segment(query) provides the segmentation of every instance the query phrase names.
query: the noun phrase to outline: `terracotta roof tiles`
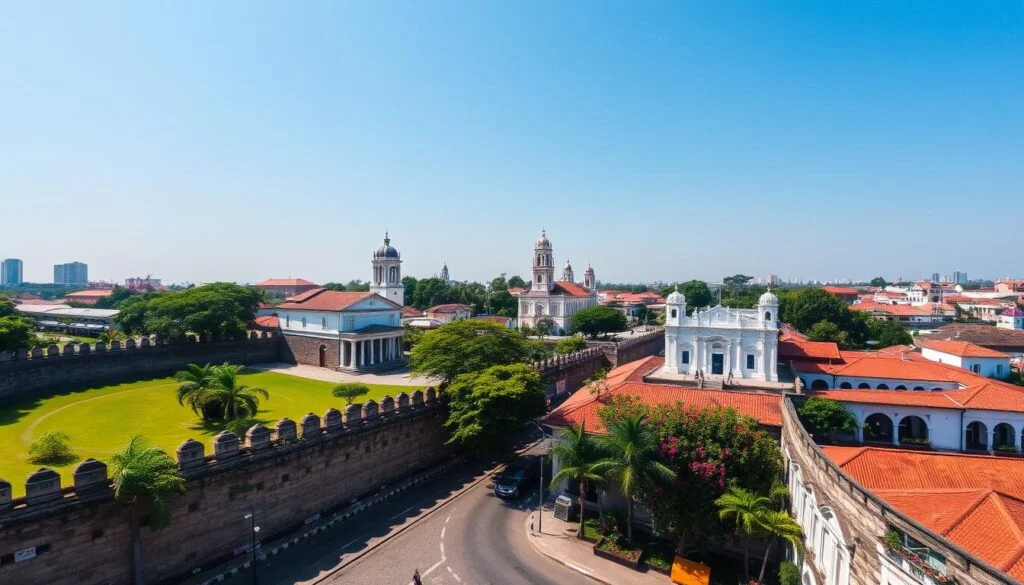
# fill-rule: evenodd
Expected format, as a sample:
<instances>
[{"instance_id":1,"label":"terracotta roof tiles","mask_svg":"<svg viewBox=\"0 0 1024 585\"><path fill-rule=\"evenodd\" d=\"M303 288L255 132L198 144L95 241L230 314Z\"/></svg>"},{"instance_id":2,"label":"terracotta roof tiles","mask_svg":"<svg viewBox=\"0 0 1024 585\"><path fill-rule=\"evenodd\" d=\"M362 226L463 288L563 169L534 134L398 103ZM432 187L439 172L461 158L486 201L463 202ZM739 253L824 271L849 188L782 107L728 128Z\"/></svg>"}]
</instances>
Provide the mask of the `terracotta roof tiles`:
<instances>
[{"instance_id":1,"label":"terracotta roof tiles","mask_svg":"<svg viewBox=\"0 0 1024 585\"><path fill-rule=\"evenodd\" d=\"M341 311L370 296L375 296L375 293L369 292L341 291L330 291L322 288L318 288L296 296L279 305L279 309L333 311Z\"/></svg>"}]
</instances>

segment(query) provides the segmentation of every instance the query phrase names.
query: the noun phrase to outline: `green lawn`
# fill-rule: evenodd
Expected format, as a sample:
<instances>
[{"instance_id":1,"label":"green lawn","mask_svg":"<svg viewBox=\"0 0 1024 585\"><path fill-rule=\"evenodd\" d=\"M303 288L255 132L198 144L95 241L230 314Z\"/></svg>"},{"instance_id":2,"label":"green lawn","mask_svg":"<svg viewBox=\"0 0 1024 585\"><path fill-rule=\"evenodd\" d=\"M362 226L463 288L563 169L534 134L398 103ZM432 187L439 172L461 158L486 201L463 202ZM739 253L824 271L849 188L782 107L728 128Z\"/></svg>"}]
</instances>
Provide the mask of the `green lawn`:
<instances>
[{"instance_id":1,"label":"green lawn","mask_svg":"<svg viewBox=\"0 0 1024 585\"><path fill-rule=\"evenodd\" d=\"M221 430L215 425L206 425L189 409L178 405L175 394L177 383L171 378L160 378L75 391L0 405L0 476L12 484L15 497L24 495L24 479L41 465L29 462L27 453L30 443L47 431L61 431L69 434L77 460L61 466L50 466L62 474L62 485L71 485L73 470L78 461L91 457L105 461L135 433L140 433L155 445L172 454L183 440L193 438L206 444L208 454L212 451L209 439ZM256 420L269 425L281 418L288 417L298 424L306 413L312 412L320 416L330 407L344 409L345 401L331 396L332 383L312 380L271 372L260 372L241 375L244 384L267 388L271 399L262 401ZM370 385L371 393L366 397L379 401L385 394L395 397L401 392L411 393L418 388L409 387Z\"/></svg>"}]
</instances>

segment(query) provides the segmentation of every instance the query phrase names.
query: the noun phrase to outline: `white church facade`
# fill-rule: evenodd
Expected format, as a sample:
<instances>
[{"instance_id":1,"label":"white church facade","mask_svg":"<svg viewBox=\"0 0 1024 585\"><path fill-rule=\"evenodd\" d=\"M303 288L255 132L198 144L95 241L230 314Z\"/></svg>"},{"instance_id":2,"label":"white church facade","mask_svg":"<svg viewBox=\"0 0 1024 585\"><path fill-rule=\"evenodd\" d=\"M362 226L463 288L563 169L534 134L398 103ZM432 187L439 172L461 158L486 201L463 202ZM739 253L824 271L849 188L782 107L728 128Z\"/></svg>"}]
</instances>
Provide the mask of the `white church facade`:
<instances>
[{"instance_id":1,"label":"white church facade","mask_svg":"<svg viewBox=\"0 0 1024 585\"><path fill-rule=\"evenodd\" d=\"M538 323L550 321L554 325L552 333L560 335L569 330L571 317L580 310L598 305L598 300L595 289L595 273L589 265L584 275L584 280L582 284L575 283L572 265L567 261L560 280L555 280L555 263L552 244L544 231L534 246L532 274L533 278L530 289L519 295L519 327L537 327Z\"/></svg>"},{"instance_id":2,"label":"white church facade","mask_svg":"<svg viewBox=\"0 0 1024 585\"><path fill-rule=\"evenodd\" d=\"M756 309L738 309L719 306L696 310L691 316L686 316L686 298L681 292L675 290L666 300L665 341L665 371L670 374L693 376L699 372L706 377L745 379L777 383L778 343L779 330L778 313L779 303L776 295L769 291L762 295Z\"/></svg>"}]
</instances>

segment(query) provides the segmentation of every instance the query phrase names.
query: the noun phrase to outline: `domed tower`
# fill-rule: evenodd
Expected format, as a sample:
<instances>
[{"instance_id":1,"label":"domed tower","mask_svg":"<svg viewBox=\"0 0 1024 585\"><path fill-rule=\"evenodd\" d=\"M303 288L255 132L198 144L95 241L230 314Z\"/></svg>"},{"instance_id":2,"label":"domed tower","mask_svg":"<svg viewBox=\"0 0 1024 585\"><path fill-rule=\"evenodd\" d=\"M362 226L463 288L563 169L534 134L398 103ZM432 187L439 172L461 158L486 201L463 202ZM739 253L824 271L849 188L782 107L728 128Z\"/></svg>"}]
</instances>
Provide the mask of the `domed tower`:
<instances>
[{"instance_id":1,"label":"domed tower","mask_svg":"<svg viewBox=\"0 0 1024 585\"><path fill-rule=\"evenodd\" d=\"M563 269L562 277L562 281L573 283L575 282L573 269L571 265L571 262L567 259L566 265Z\"/></svg>"},{"instance_id":2,"label":"domed tower","mask_svg":"<svg viewBox=\"0 0 1024 585\"><path fill-rule=\"evenodd\" d=\"M546 232L542 230L542 234L535 244L533 259L533 272L532 291L545 291L549 292L553 289L554 281L554 266L553 251L551 243L546 236Z\"/></svg>"},{"instance_id":3,"label":"domed tower","mask_svg":"<svg viewBox=\"0 0 1024 585\"><path fill-rule=\"evenodd\" d=\"M776 295L769 290L760 296L758 303L759 320L764 328L778 328L778 319L779 301Z\"/></svg>"},{"instance_id":4,"label":"domed tower","mask_svg":"<svg viewBox=\"0 0 1024 585\"><path fill-rule=\"evenodd\" d=\"M444 263L440 273L440 279L444 281L447 284L449 281L449 270L446 263Z\"/></svg>"},{"instance_id":5,"label":"domed tower","mask_svg":"<svg viewBox=\"0 0 1024 585\"><path fill-rule=\"evenodd\" d=\"M400 306L404 306L404 288L402 281L400 265L401 261L399 252L390 245L390 239L386 231L383 245L378 248L373 252L372 259L373 274L370 286L370 291L380 295Z\"/></svg>"},{"instance_id":6,"label":"domed tower","mask_svg":"<svg viewBox=\"0 0 1024 585\"><path fill-rule=\"evenodd\" d=\"M686 299L684 294L677 289L666 298L666 307L665 326L679 326L681 322L686 316Z\"/></svg>"},{"instance_id":7,"label":"domed tower","mask_svg":"<svg viewBox=\"0 0 1024 585\"><path fill-rule=\"evenodd\" d=\"M584 274L583 287L591 291L595 290L595 285L596 283L594 271L588 262L587 268Z\"/></svg>"}]
</instances>

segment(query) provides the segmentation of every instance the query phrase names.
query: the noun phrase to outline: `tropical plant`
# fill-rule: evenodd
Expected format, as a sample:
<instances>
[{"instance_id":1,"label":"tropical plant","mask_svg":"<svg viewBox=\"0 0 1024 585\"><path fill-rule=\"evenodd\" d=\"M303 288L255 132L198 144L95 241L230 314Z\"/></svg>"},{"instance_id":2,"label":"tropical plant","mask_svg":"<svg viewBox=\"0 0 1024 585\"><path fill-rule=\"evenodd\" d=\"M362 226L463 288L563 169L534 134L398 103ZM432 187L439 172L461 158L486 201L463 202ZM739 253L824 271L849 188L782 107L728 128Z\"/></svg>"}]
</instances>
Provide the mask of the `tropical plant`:
<instances>
[{"instance_id":1,"label":"tropical plant","mask_svg":"<svg viewBox=\"0 0 1024 585\"><path fill-rule=\"evenodd\" d=\"M800 574L798 569L794 563L786 561L780 564L779 569L779 581L780 585L800 585Z\"/></svg>"},{"instance_id":2,"label":"tropical plant","mask_svg":"<svg viewBox=\"0 0 1024 585\"><path fill-rule=\"evenodd\" d=\"M189 364L186 368L175 373L174 377L179 383L177 391L177 398L180 405L187 406L196 414L200 414L203 410L204 405L209 401L211 390L216 382L216 370L217 366L209 364L202 365L194 364Z\"/></svg>"},{"instance_id":3,"label":"tropical plant","mask_svg":"<svg viewBox=\"0 0 1024 585\"><path fill-rule=\"evenodd\" d=\"M457 443L477 449L485 449L495 446L499 440L517 431L529 420L543 414L546 406L545 386L538 372L527 364L494 365L478 373L460 374L448 387L445 394L448 401L449 415L445 425L452 431L448 443Z\"/></svg>"},{"instance_id":4,"label":"tropical plant","mask_svg":"<svg viewBox=\"0 0 1024 585\"><path fill-rule=\"evenodd\" d=\"M761 569L757 581L759 585L763 583L769 557L774 543L778 540L783 540L797 550L801 550L803 546L803 535L801 526L785 511L777 510L767 510L758 519L761 535L769 540L762 563Z\"/></svg>"},{"instance_id":5,"label":"tropical plant","mask_svg":"<svg viewBox=\"0 0 1024 585\"><path fill-rule=\"evenodd\" d=\"M223 420L233 420L245 416L251 416L257 413L259 405L259 398L269 399L269 394L265 388L249 386L240 383L238 377L242 369L241 365L223 364L215 368L215 382L210 391L210 400L220 404L223 409Z\"/></svg>"},{"instance_id":6,"label":"tropical plant","mask_svg":"<svg viewBox=\"0 0 1024 585\"><path fill-rule=\"evenodd\" d=\"M645 422L645 416L641 414L622 418L612 423L608 430L608 434L598 438L598 445L607 456L595 468L596 472L603 475L618 485L626 501L627 513L627 542L633 543L634 497L639 490L671 482L675 477L675 473L658 460L659 441L651 426Z\"/></svg>"},{"instance_id":7,"label":"tropical plant","mask_svg":"<svg viewBox=\"0 0 1024 585\"><path fill-rule=\"evenodd\" d=\"M745 489L734 487L717 499L715 503L719 508L719 517L723 520L734 520L736 531L743 541L744 557L744 575L746 580L750 581L749 558L750 541L761 534L760 518L770 510L771 503L770 499Z\"/></svg>"},{"instance_id":8,"label":"tropical plant","mask_svg":"<svg viewBox=\"0 0 1024 585\"><path fill-rule=\"evenodd\" d=\"M29 448L29 457L32 462L54 464L65 462L73 458L74 456L70 443L70 437L66 433L58 431L50 431L45 433L38 439L32 442Z\"/></svg>"},{"instance_id":9,"label":"tropical plant","mask_svg":"<svg viewBox=\"0 0 1024 585\"><path fill-rule=\"evenodd\" d=\"M569 354L586 349L587 345L585 339L579 336L574 335L559 340L556 344L555 353L560 354Z\"/></svg>"},{"instance_id":10,"label":"tropical plant","mask_svg":"<svg viewBox=\"0 0 1024 585\"><path fill-rule=\"evenodd\" d=\"M550 488L554 489L562 480L571 479L577 481L579 485L580 526L578 532L578 537L583 539L585 516L585 496L590 485L600 486L605 483L605 477L598 471L602 457L597 445L590 435L585 432L585 421L578 426L569 425L550 450L551 456L559 460L559 470L552 478Z\"/></svg>"},{"instance_id":11,"label":"tropical plant","mask_svg":"<svg viewBox=\"0 0 1024 585\"><path fill-rule=\"evenodd\" d=\"M854 415L841 403L835 400L816 396L808 399L799 409L798 413L801 420L811 433L821 434L826 438L830 438L832 432L852 431L857 428L857 421Z\"/></svg>"},{"instance_id":12,"label":"tropical plant","mask_svg":"<svg viewBox=\"0 0 1024 585\"><path fill-rule=\"evenodd\" d=\"M353 404L356 399L369 394L370 388L365 384L354 382L340 383L333 388L332 393L334 397L345 399L348 405Z\"/></svg>"},{"instance_id":13,"label":"tropical plant","mask_svg":"<svg viewBox=\"0 0 1024 585\"><path fill-rule=\"evenodd\" d=\"M139 533L143 506L149 507L149 528L156 530L166 525L169 518L169 502L173 496L184 492L185 482L178 470L176 462L164 451L147 446L141 435L134 435L122 450L114 453L110 458L112 479L115 501L130 504L131 522L131 540L133 567L133 582L137 585L143 584L141 539Z\"/></svg>"}]
</instances>

